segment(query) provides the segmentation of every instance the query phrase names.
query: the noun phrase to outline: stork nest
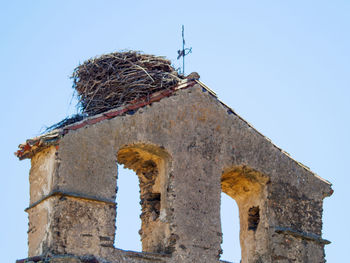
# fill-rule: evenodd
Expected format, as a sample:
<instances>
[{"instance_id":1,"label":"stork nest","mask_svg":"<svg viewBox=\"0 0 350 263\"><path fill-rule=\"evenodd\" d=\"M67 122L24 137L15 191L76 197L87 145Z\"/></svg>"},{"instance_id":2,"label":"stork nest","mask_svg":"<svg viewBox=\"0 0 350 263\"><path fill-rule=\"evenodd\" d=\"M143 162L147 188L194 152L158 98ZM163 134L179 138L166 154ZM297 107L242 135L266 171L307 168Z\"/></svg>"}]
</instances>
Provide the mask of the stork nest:
<instances>
[{"instance_id":1,"label":"stork nest","mask_svg":"<svg viewBox=\"0 0 350 263\"><path fill-rule=\"evenodd\" d=\"M155 92L162 90L173 88L183 77L171 66L171 62L163 57L143 54L133 51L128 51L124 52L118 52L109 54L96 58L90 59L77 67L74 71L72 76L73 82L73 87L77 92L81 112L91 116L123 105L129 103L133 100L146 97Z\"/></svg>"}]
</instances>

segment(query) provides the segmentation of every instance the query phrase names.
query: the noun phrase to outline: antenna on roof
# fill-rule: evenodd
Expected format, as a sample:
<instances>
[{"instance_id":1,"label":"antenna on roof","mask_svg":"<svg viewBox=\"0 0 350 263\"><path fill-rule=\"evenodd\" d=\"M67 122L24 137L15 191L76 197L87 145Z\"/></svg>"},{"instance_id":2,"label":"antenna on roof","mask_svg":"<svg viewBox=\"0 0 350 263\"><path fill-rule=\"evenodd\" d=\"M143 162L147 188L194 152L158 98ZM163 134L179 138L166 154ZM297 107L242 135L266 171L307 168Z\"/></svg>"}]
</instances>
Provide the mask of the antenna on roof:
<instances>
[{"instance_id":1,"label":"antenna on roof","mask_svg":"<svg viewBox=\"0 0 350 263\"><path fill-rule=\"evenodd\" d=\"M182 73L180 70L180 74L185 75L185 56L189 54L190 53L192 53L192 47L188 48L185 48L185 44L184 31L184 25L182 25L182 37L183 43L182 50L178 50L177 53L178 51L178 55L177 59L179 60L182 56L183 60Z\"/></svg>"}]
</instances>

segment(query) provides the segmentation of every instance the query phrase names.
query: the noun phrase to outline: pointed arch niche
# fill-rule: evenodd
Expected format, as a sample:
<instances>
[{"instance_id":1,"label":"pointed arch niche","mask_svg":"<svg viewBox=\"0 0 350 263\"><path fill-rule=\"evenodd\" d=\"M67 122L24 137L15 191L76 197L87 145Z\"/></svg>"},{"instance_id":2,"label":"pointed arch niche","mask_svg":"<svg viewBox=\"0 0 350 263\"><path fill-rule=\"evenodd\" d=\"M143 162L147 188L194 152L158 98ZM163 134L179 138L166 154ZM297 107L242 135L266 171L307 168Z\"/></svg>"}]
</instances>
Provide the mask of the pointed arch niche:
<instances>
[{"instance_id":1,"label":"pointed arch niche","mask_svg":"<svg viewBox=\"0 0 350 263\"><path fill-rule=\"evenodd\" d=\"M268 181L268 177L257 171L245 166L238 166L225 170L221 178L222 193L224 193L236 201L239 212L239 217L240 233L239 235L241 251L241 263L253 262L253 256L257 250L262 249L262 246L267 245L259 239L263 231L265 231L263 226L266 219L264 215L266 208L264 195L266 195L265 186Z\"/></svg>"},{"instance_id":2,"label":"pointed arch niche","mask_svg":"<svg viewBox=\"0 0 350 263\"><path fill-rule=\"evenodd\" d=\"M142 251L154 253L171 253L174 245L171 241L170 227L167 219L170 213L168 208L167 193L169 161L170 159L165 150L157 146L142 144L132 144L134 145L125 146L120 149L117 154L117 161L119 165L124 165L124 167L133 170L136 174L138 178L140 196L141 212L141 228L139 232L142 244ZM118 228L115 235L118 236ZM118 198L118 190L117 192L117 200ZM118 247L118 243L115 245Z\"/></svg>"}]
</instances>

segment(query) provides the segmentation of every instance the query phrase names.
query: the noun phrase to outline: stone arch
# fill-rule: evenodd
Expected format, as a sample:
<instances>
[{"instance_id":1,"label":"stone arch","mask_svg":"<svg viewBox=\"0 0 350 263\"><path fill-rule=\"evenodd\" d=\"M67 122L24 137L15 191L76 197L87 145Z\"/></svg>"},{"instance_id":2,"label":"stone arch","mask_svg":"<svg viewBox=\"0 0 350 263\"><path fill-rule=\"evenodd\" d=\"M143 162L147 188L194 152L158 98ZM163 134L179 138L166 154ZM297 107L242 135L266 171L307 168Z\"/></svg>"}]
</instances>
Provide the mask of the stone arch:
<instances>
[{"instance_id":1,"label":"stone arch","mask_svg":"<svg viewBox=\"0 0 350 263\"><path fill-rule=\"evenodd\" d=\"M235 166L225 170L224 171L221 177L221 183L222 191L235 200L238 206L240 222L240 239L242 263L251 262L255 262L257 256L266 244L266 240L263 240L266 235L263 233L265 232L264 225L267 219L264 215L266 214L266 185L270 179L265 175L247 166L241 165L243 166Z\"/></svg>"},{"instance_id":2,"label":"stone arch","mask_svg":"<svg viewBox=\"0 0 350 263\"><path fill-rule=\"evenodd\" d=\"M124 167L133 170L137 175L139 179L140 193L140 201L142 212L140 216L141 220L141 228L139 232L141 237L142 247L142 251L156 253L171 253L174 245L171 241L171 236L168 218L170 212L167 197L168 173L170 166L170 156L163 148L153 145L140 143L141 144L126 145L120 148L117 154L117 162L124 165Z\"/></svg>"}]
</instances>

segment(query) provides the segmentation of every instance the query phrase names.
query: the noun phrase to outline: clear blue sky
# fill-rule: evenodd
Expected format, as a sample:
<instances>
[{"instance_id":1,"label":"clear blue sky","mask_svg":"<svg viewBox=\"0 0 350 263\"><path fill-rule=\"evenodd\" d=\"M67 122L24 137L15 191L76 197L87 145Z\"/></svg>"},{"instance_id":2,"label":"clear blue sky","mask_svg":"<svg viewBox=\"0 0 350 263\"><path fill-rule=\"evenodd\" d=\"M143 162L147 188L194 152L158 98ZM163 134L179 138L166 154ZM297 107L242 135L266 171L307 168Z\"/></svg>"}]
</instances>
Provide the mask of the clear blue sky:
<instances>
[{"instance_id":1,"label":"clear blue sky","mask_svg":"<svg viewBox=\"0 0 350 263\"><path fill-rule=\"evenodd\" d=\"M350 1L193 1L86 1L33 1L10 1L0 0L0 49L1 101L0 105L2 146L0 153L1 166L0 203L1 207L0 228L0 249L2 262L12 262L16 259L27 257L27 214L23 211L29 201L28 173L31 163L27 160L20 162L12 155L18 144L29 138L39 134L41 128L54 123L75 112L74 101L70 104L72 92L70 76L75 66L89 58L101 54L126 49L141 50L147 53L167 56L177 65L176 52L181 46L181 25L185 24L187 44L193 47L193 53L188 57L186 65L187 72L196 71L200 73L202 81L215 91L221 99L266 136L322 177L332 182L335 191L332 197L325 199L323 237L332 241L326 248L327 262L345 262L348 257L350 231L347 223L350 217L348 172L350 141L349 105L350 95L350 35ZM224 258L238 262L239 256L237 249L238 231L230 230L225 233ZM223 210L227 213L225 227L237 226L237 212L228 200L224 200ZM136 176L132 174L123 181L131 189L137 189L131 178ZM132 213L120 212L119 221L130 221ZM119 246L130 250L130 240L124 240ZM131 243L138 244L138 238L130 234ZM232 231L233 241L229 240Z\"/></svg>"}]
</instances>

